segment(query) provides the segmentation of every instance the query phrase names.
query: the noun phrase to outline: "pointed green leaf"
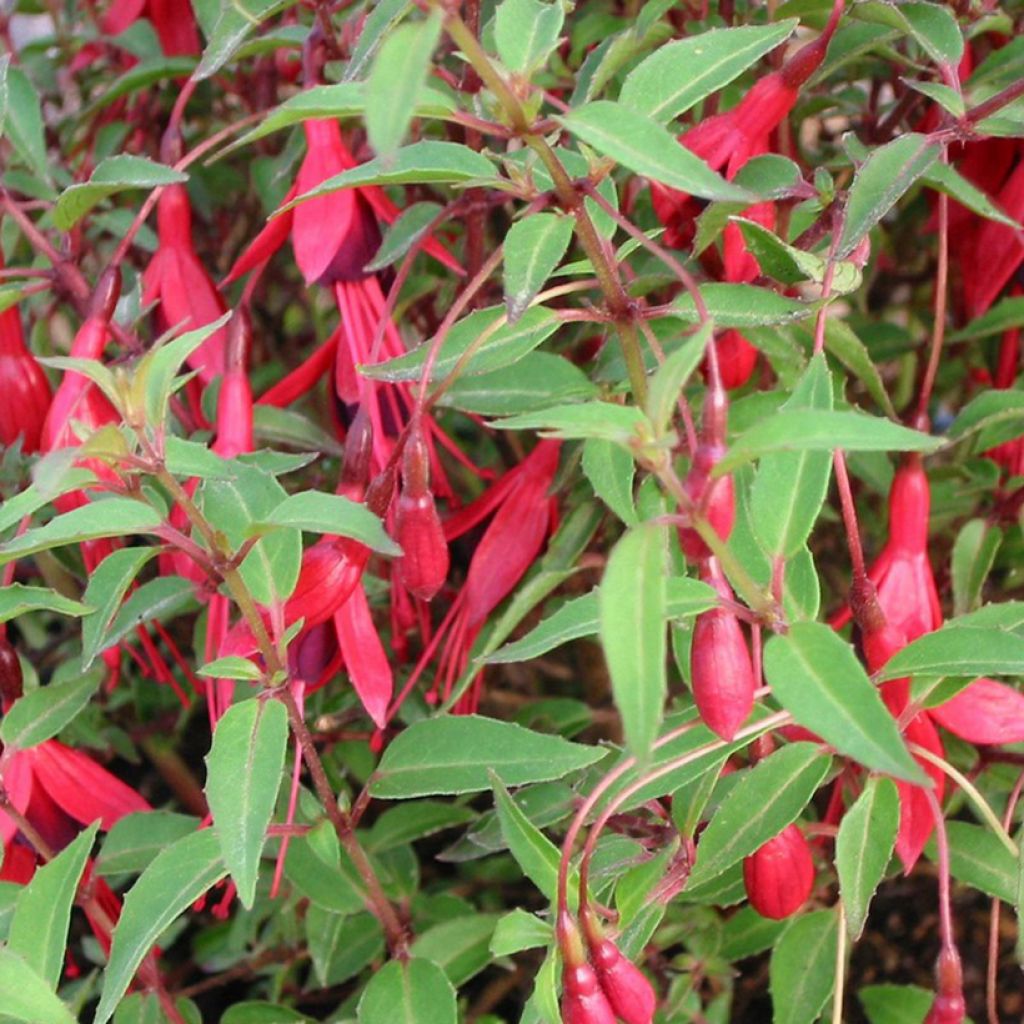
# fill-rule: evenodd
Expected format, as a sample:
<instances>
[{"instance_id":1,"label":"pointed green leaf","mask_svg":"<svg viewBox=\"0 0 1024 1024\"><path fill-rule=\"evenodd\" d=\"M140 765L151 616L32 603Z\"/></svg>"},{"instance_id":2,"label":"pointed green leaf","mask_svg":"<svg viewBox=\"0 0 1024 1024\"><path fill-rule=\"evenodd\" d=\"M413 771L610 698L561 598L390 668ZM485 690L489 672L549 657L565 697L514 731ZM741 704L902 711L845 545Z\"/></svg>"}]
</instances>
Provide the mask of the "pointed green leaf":
<instances>
[{"instance_id":1,"label":"pointed green leaf","mask_svg":"<svg viewBox=\"0 0 1024 1024\"><path fill-rule=\"evenodd\" d=\"M151 580L138 587L124 603L99 644L102 651L118 644L141 626L153 620L173 617L196 600L195 587L191 580L177 576L162 576Z\"/></svg>"},{"instance_id":2,"label":"pointed green leaf","mask_svg":"<svg viewBox=\"0 0 1024 1024\"><path fill-rule=\"evenodd\" d=\"M676 412L677 403L688 380L702 360L709 339L713 336L714 324L710 320L681 346L671 353L655 373L650 382L647 404L647 413L653 425L656 436L662 435L668 428Z\"/></svg>"},{"instance_id":3,"label":"pointed green leaf","mask_svg":"<svg viewBox=\"0 0 1024 1024\"><path fill-rule=\"evenodd\" d=\"M631 440L652 438L651 425L641 410L634 406L624 406L602 401L595 401L569 406L561 406L502 419L491 424L499 429L526 429L543 431L545 436L575 439L598 438L628 445Z\"/></svg>"},{"instance_id":4,"label":"pointed green leaf","mask_svg":"<svg viewBox=\"0 0 1024 1024\"><path fill-rule=\"evenodd\" d=\"M95 1024L107 1024L140 965L165 928L181 913L227 873L220 854L218 838L212 829L190 833L163 850L150 864L125 896L121 915L113 934L113 943L104 977L101 999L95 1015Z\"/></svg>"},{"instance_id":5,"label":"pointed green leaf","mask_svg":"<svg viewBox=\"0 0 1024 1024\"><path fill-rule=\"evenodd\" d=\"M88 604L71 599L47 587L34 586L17 583L13 583L0 589L0 622L5 622L30 612L43 610L69 616L86 616L93 610Z\"/></svg>"},{"instance_id":6,"label":"pointed green leaf","mask_svg":"<svg viewBox=\"0 0 1024 1024\"><path fill-rule=\"evenodd\" d=\"M287 713L279 700L250 699L231 706L218 722L207 759L207 779L205 790L223 861L236 884L241 902L249 910L253 906L261 856L267 829L272 817L282 776L288 733Z\"/></svg>"},{"instance_id":7,"label":"pointed green leaf","mask_svg":"<svg viewBox=\"0 0 1024 1024\"><path fill-rule=\"evenodd\" d=\"M557 779L591 764L605 755L603 750L572 743L559 737L532 732L517 725L475 716L445 716L416 722L396 737L386 749L369 785L372 794L382 800L479 791L490 788L488 770L493 770L506 786L514 786Z\"/></svg>"},{"instance_id":8,"label":"pointed green leaf","mask_svg":"<svg viewBox=\"0 0 1024 1024\"><path fill-rule=\"evenodd\" d=\"M564 256L573 234L573 220L568 216L551 213L536 213L514 223L505 237L503 248L505 267L505 298L509 323L515 323L523 314Z\"/></svg>"},{"instance_id":9,"label":"pointed green leaf","mask_svg":"<svg viewBox=\"0 0 1024 1024\"><path fill-rule=\"evenodd\" d=\"M662 45L628 74L619 95L620 102L646 115L659 124L665 124L685 112L701 100L727 85L762 57L789 38L798 24L797 19L788 19L764 26L745 26L707 31Z\"/></svg>"},{"instance_id":10,"label":"pointed green leaf","mask_svg":"<svg viewBox=\"0 0 1024 1024\"><path fill-rule=\"evenodd\" d=\"M794 821L807 806L830 767L831 758L822 754L819 745L807 742L797 742L781 748L760 762L731 789L714 814L701 836L696 862L687 885L696 886L709 881L752 853Z\"/></svg>"},{"instance_id":11,"label":"pointed green leaf","mask_svg":"<svg viewBox=\"0 0 1024 1024\"><path fill-rule=\"evenodd\" d=\"M649 179L701 198L716 200L753 201L753 194L728 182L692 152L684 147L664 128L651 119L625 105L609 101L595 101L556 118L566 129L603 155L610 157L626 168Z\"/></svg>"},{"instance_id":12,"label":"pointed green leaf","mask_svg":"<svg viewBox=\"0 0 1024 1024\"><path fill-rule=\"evenodd\" d=\"M562 4L558 2L541 2L537 0L501 0L495 15L494 39L499 56L507 69L528 76L538 67L544 63L558 42L565 14Z\"/></svg>"},{"instance_id":13,"label":"pointed green leaf","mask_svg":"<svg viewBox=\"0 0 1024 1024\"><path fill-rule=\"evenodd\" d=\"M3 1013L6 1018L28 1024L76 1024L76 1018L50 987L29 965L26 961L5 944L0 944L0 991L4 994Z\"/></svg>"},{"instance_id":14,"label":"pointed green leaf","mask_svg":"<svg viewBox=\"0 0 1024 1024\"><path fill-rule=\"evenodd\" d=\"M897 788L888 778L874 777L869 779L863 791L842 819L836 841L835 862L840 884L840 892L846 912L847 928L851 940L856 941L863 931L872 897L884 875L894 849L899 823L899 800Z\"/></svg>"},{"instance_id":15,"label":"pointed green leaf","mask_svg":"<svg viewBox=\"0 0 1024 1024\"><path fill-rule=\"evenodd\" d=\"M95 608L94 612L85 618L82 627L82 667L87 670L103 648L103 640L121 605L122 600L143 566L160 552L154 547L131 547L118 549L110 553L92 572L83 599Z\"/></svg>"},{"instance_id":16,"label":"pointed green leaf","mask_svg":"<svg viewBox=\"0 0 1024 1024\"><path fill-rule=\"evenodd\" d=\"M919 784L928 785L928 779L910 755L895 722L848 644L826 625L814 622L799 622L792 625L788 634L770 637L764 651L764 672L773 694L798 723L818 734L839 752L852 758L868 768Z\"/></svg>"},{"instance_id":17,"label":"pointed green leaf","mask_svg":"<svg viewBox=\"0 0 1024 1024\"><path fill-rule=\"evenodd\" d=\"M21 750L26 750L56 735L84 709L96 691L103 677L98 673L83 673L64 682L54 683L31 690L18 699L0 721L0 739L7 746Z\"/></svg>"},{"instance_id":18,"label":"pointed green leaf","mask_svg":"<svg viewBox=\"0 0 1024 1024\"><path fill-rule=\"evenodd\" d=\"M418 202L408 206L388 229L373 259L363 267L365 272L370 273L387 267L404 257L409 250L425 236L431 224L444 209L438 204L431 202Z\"/></svg>"},{"instance_id":19,"label":"pointed green leaf","mask_svg":"<svg viewBox=\"0 0 1024 1024\"><path fill-rule=\"evenodd\" d=\"M838 915L832 910L820 910L796 918L781 936L773 950L770 967L770 984L773 1008L773 1024L814 1024L833 990L836 954L838 939Z\"/></svg>"},{"instance_id":20,"label":"pointed green leaf","mask_svg":"<svg viewBox=\"0 0 1024 1024\"><path fill-rule=\"evenodd\" d=\"M637 524L638 520L633 497L633 486L635 474L635 463L631 453L623 447L610 441L598 438L590 438L584 442L582 468L596 495L626 524L632 526Z\"/></svg>"},{"instance_id":21,"label":"pointed green leaf","mask_svg":"<svg viewBox=\"0 0 1024 1024\"><path fill-rule=\"evenodd\" d=\"M157 187L186 181L189 175L143 157L123 154L105 158L96 166L87 182L77 183L64 190L58 198L54 212L54 224L59 230L67 231L99 203L111 196L123 191L141 189L150 190Z\"/></svg>"},{"instance_id":22,"label":"pointed green leaf","mask_svg":"<svg viewBox=\"0 0 1024 1024\"><path fill-rule=\"evenodd\" d=\"M899 678L910 675L941 676L1024 675L1024 636L1000 630L983 629L951 623L939 630L920 637L895 654L880 673L883 679Z\"/></svg>"},{"instance_id":23,"label":"pointed green leaf","mask_svg":"<svg viewBox=\"0 0 1024 1024\"><path fill-rule=\"evenodd\" d=\"M17 154L38 178L48 183L51 179L47 162L43 120L39 96L29 77L19 66L9 66L5 75L6 112L3 122L3 133Z\"/></svg>"},{"instance_id":24,"label":"pointed green leaf","mask_svg":"<svg viewBox=\"0 0 1024 1024\"><path fill-rule=\"evenodd\" d=\"M442 969L430 960L416 957L405 961L392 960L374 974L365 988L358 1004L357 1015L359 1024L456 1024L457 1016L455 990Z\"/></svg>"},{"instance_id":25,"label":"pointed green leaf","mask_svg":"<svg viewBox=\"0 0 1024 1024\"><path fill-rule=\"evenodd\" d=\"M286 497L273 510L254 525L254 533L271 526L290 527L310 532L347 537L357 540L381 554L400 555L400 549L386 533L380 520L364 505L339 495L313 491L304 491Z\"/></svg>"},{"instance_id":26,"label":"pointed green leaf","mask_svg":"<svg viewBox=\"0 0 1024 1024\"><path fill-rule=\"evenodd\" d=\"M386 160L394 155L404 138L415 111L415 104L426 81L431 56L441 33L441 17L435 12L423 20L398 26L385 39L375 58L367 80L365 122L370 144L378 155Z\"/></svg>"}]
</instances>

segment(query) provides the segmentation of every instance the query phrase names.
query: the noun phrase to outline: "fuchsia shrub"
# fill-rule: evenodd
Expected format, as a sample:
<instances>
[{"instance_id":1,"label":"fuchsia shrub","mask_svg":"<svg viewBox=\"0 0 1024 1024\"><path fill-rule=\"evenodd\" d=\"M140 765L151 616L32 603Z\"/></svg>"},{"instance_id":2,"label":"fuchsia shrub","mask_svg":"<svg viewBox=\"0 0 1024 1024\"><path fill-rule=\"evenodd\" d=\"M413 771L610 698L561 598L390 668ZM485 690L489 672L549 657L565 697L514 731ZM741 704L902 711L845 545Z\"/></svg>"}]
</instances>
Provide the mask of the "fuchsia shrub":
<instances>
[{"instance_id":1,"label":"fuchsia shrub","mask_svg":"<svg viewBox=\"0 0 1024 1024\"><path fill-rule=\"evenodd\" d=\"M17 0L0 15L0 353L0 1015L23 1022L144 1021L583 1024L752 1021L997 1022L1020 1016L1024 741L1022 543L1024 405L1018 385L1024 305L1024 11L1019 4L794 0L780 5L548 0L161 0L44 5ZM861 951L898 944L885 975ZM916 940L886 939L896 906Z\"/></svg>"}]
</instances>

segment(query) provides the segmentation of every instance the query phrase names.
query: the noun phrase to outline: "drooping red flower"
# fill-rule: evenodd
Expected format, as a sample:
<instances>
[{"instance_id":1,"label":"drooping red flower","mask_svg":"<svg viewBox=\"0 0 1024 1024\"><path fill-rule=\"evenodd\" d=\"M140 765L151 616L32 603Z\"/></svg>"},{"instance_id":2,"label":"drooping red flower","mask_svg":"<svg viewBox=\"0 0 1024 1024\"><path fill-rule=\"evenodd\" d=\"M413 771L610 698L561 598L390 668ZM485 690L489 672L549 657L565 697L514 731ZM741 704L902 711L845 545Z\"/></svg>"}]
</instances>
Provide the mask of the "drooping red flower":
<instances>
[{"instance_id":1,"label":"drooping red flower","mask_svg":"<svg viewBox=\"0 0 1024 1024\"><path fill-rule=\"evenodd\" d=\"M615 1024L615 1014L593 967L586 963L563 968L563 988L561 1006L563 1024Z\"/></svg>"},{"instance_id":2,"label":"drooping red flower","mask_svg":"<svg viewBox=\"0 0 1024 1024\"><path fill-rule=\"evenodd\" d=\"M751 906L764 917L780 920L792 915L805 904L812 892L815 878L815 871L809 844L797 824L790 824L776 836L769 840L743 861L744 884Z\"/></svg>"},{"instance_id":3,"label":"drooping red flower","mask_svg":"<svg viewBox=\"0 0 1024 1024\"><path fill-rule=\"evenodd\" d=\"M141 17L146 17L153 25L165 56L198 55L201 49L198 29L190 0L113 0L102 19L101 26L104 33L111 35L118 35Z\"/></svg>"},{"instance_id":4,"label":"drooping red flower","mask_svg":"<svg viewBox=\"0 0 1024 1024\"><path fill-rule=\"evenodd\" d=\"M158 300L157 317L161 330L177 329L183 331L195 330L220 318L227 310L224 301L195 251L192 239L190 203L185 185L175 184L166 187L157 202L159 247L143 275L143 302L147 304ZM189 366L198 371L200 381L205 385L224 372L225 362L226 329L222 327L205 340L189 358Z\"/></svg>"},{"instance_id":5,"label":"drooping red flower","mask_svg":"<svg viewBox=\"0 0 1024 1024\"><path fill-rule=\"evenodd\" d=\"M19 311L15 306L0 313L0 389L4 395L0 406L0 446L12 446L20 437L23 451L34 452L38 450L44 423L52 397L52 390L45 373L26 345ZM0 252L0 270L5 266Z\"/></svg>"},{"instance_id":6,"label":"drooping red flower","mask_svg":"<svg viewBox=\"0 0 1024 1024\"><path fill-rule=\"evenodd\" d=\"M752 710L757 685L750 656L740 623L732 612L723 607L716 607L697 616L692 637L690 662L691 682L695 704L702 720L717 735L727 741L731 740ZM732 591L716 559L710 558L702 565L701 578L714 587L721 597L729 601L733 599Z\"/></svg>"},{"instance_id":7,"label":"drooping red flower","mask_svg":"<svg viewBox=\"0 0 1024 1024\"><path fill-rule=\"evenodd\" d=\"M599 983L615 1015L626 1024L651 1024L657 1003L657 997L650 983L637 966L627 959L611 940L604 938L589 945L589 957L598 977Z\"/></svg>"}]
</instances>

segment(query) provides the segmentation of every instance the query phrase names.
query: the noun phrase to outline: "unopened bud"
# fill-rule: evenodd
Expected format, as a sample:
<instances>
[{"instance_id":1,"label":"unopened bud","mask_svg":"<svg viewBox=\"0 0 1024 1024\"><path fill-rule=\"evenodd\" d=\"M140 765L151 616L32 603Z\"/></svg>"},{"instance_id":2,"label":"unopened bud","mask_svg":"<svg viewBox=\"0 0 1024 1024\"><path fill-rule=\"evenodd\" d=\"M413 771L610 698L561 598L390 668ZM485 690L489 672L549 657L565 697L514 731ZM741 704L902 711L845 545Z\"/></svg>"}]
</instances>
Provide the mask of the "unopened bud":
<instances>
[{"instance_id":1,"label":"unopened bud","mask_svg":"<svg viewBox=\"0 0 1024 1024\"><path fill-rule=\"evenodd\" d=\"M588 963L575 966L566 966L563 971L562 1017L564 1024L615 1024L615 1014L593 968Z\"/></svg>"},{"instance_id":2,"label":"unopened bud","mask_svg":"<svg viewBox=\"0 0 1024 1024\"><path fill-rule=\"evenodd\" d=\"M19 658L14 648L5 637L0 637L0 700L4 712L8 711L12 704L22 696L23 690L23 677Z\"/></svg>"},{"instance_id":3,"label":"unopened bud","mask_svg":"<svg viewBox=\"0 0 1024 1024\"><path fill-rule=\"evenodd\" d=\"M764 917L779 920L792 915L807 901L813 889L815 870L809 846L803 834L795 824L791 824L775 837L769 840L743 862L744 883L751 906Z\"/></svg>"},{"instance_id":4,"label":"unopened bud","mask_svg":"<svg viewBox=\"0 0 1024 1024\"><path fill-rule=\"evenodd\" d=\"M691 646L691 678L694 700L701 718L709 728L724 740L730 741L752 710L757 685L749 653L739 621L731 611L718 607L697 616ZM724 598L732 599L732 593L715 561L711 559L703 576Z\"/></svg>"},{"instance_id":5,"label":"unopened bud","mask_svg":"<svg viewBox=\"0 0 1024 1024\"><path fill-rule=\"evenodd\" d=\"M606 938L590 947L590 959L596 971L603 991L616 1016L627 1024L651 1024L658 999L649 981L637 967L623 955L614 943Z\"/></svg>"},{"instance_id":6,"label":"unopened bud","mask_svg":"<svg viewBox=\"0 0 1024 1024\"><path fill-rule=\"evenodd\" d=\"M705 519L722 540L728 540L735 520L735 496L732 475L725 475L712 479L711 474L714 467L724 454L724 447L717 445L701 445L695 454L693 464L684 482L684 490L692 503L695 514ZM711 553L705 542L692 526L679 529L680 543L684 553L691 561L698 561L710 557Z\"/></svg>"}]
</instances>

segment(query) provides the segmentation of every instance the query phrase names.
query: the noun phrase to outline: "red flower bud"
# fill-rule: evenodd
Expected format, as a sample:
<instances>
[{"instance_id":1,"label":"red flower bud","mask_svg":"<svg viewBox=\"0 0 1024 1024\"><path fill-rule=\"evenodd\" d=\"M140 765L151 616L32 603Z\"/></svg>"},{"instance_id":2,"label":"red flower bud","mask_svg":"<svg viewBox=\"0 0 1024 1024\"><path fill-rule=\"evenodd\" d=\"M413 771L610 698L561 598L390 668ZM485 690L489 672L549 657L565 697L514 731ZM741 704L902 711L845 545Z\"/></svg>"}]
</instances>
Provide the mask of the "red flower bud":
<instances>
[{"instance_id":1,"label":"red flower bud","mask_svg":"<svg viewBox=\"0 0 1024 1024\"><path fill-rule=\"evenodd\" d=\"M0 637L0 704L5 713L13 703L22 696L23 688L23 674L18 656L14 648L5 637Z\"/></svg>"},{"instance_id":2,"label":"red flower bud","mask_svg":"<svg viewBox=\"0 0 1024 1024\"><path fill-rule=\"evenodd\" d=\"M691 649L691 681L695 703L703 722L722 739L731 740L752 709L757 684L743 632L735 615L721 607L700 614L695 623ZM715 560L711 559L702 575L724 598L731 599L733 595Z\"/></svg>"},{"instance_id":3,"label":"red flower bud","mask_svg":"<svg viewBox=\"0 0 1024 1024\"><path fill-rule=\"evenodd\" d=\"M735 518L735 498L733 481L730 474L711 479L711 471L725 453L723 445L702 445L697 448L692 466L684 482L684 489L695 507L696 512L708 521L722 540L727 540L731 532ZM711 551L693 527L684 527L679 530L680 544L686 556L692 561L698 561L710 557Z\"/></svg>"},{"instance_id":4,"label":"red flower bud","mask_svg":"<svg viewBox=\"0 0 1024 1024\"><path fill-rule=\"evenodd\" d=\"M403 585L414 595L429 602L440 589L447 576L449 565L449 552L432 494L428 493L419 498L411 497L404 490L398 498L395 525L395 539L405 552L397 564Z\"/></svg>"},{"instance_id":5,"label":"red flower bud","mask_svg":"<svg viewBox=\"0 0 1024 1024\"><path fill-rule=\"evenodd\" d=\"M615 1014L593 968L587 964L564 968L563 975L562 1015L564 1024L614 1024Z\"/></svg>"},{"instance_id":6,"label":"red flower bud","mask_svg":"<svg viewBox=\"0 0 1024 1024\"><path fill-rule=\"evenodd\" d=\"M813 888L815 871L809 845L796 824L791 824L744 860L743 872L746 891L752 907L764 917L779 920L792 915L807 901Z\"/></svg>"},{"instance_id":7,"label":"red flower bud","mask_svg":"<svg viewBox=\"0 0 1024 1024\"><path fill-rule=\"evenodd\" d=\"M590 947L590 959L596 971L603 991L616 1016L627 1024L651 1024L657 1002L657 998L650 983L640 970L622 954L612 941L604 939Z\"/></svg>"},{"instance_id":8,"label":"red flower bud","mask_svg":"<svg viewBox=\"0 0 1024 1024\"><path fill-rule=\"evenodd\" d=\"M962 972L959 955L954 948L944 948L940 954L936 966L936 981L937 993L924 1024L962 1024L966 1016L966 1011L962 988Z\"/></svg>"}]
</instances>

